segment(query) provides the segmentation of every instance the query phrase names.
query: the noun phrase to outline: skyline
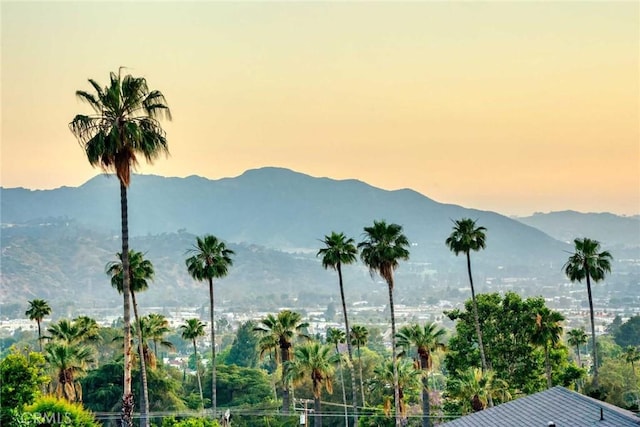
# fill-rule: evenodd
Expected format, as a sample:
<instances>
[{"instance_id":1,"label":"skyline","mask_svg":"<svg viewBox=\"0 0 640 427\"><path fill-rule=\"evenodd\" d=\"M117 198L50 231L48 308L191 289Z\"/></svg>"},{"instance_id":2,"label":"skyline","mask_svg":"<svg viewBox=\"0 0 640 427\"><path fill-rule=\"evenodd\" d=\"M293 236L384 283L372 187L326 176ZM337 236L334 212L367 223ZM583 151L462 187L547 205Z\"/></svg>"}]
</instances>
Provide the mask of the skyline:
<instances>
[{"instance_id":1,"label":"skyline","mask_svg":"<svg viewBox=\"0 0 640 427\"><path fill-rule=\"evenodd\" d=\"M1 186L45 189L80 185L101 172L91 167L67 126L75 114L90 110L75 99L75 90L89 90L89 77L105 86L109 73L122 65L133 75L146 77L151 88L164 92L175 120L165 123L171 156L151 166L141 164L138 173L177 176L199 175L212 179L237 176L249 169L269 166L284 167L313 176L360 180L384 189L411 188L439 202L515 215L564 210L640 215L640 4L636 2L511 2L312 3L175 2L67 3L2 2L2 143Z\"/></svg>"}]
</instances>

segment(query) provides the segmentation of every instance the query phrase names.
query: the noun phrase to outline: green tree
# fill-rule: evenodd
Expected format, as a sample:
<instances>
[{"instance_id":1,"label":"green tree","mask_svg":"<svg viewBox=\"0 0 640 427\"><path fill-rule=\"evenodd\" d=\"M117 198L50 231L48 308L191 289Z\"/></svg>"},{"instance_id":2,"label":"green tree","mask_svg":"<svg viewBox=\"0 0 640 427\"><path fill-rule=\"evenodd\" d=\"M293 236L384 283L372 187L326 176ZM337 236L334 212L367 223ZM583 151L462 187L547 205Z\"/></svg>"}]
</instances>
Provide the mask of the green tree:
<instances>
[{"instance_id":1,"label":"green tree","mask_svg":"<svg viewBox=\"0 0 640 427\"><path fill-rule=\"evenodd\" d=\"M397 345L403 349L402 353L406 354L413 348L415 348L417 365L422 371L422 423L423 427L430 427L430 408L428 378L428 372L432 367L432 352L439 350L444 350L445 346L443 340L447 332L433 323L427 322L422 326L418 324L403 326L399 331L397 337Z\"/></svg>"},{"instance_id":2,"label":"green tree","mask_svg":"<svg viewBox=\"0 0 640 427\"><path fill-rule=\"evenodd\" d=\"M101 339L100 332L100 327L94 319L85 316L81 316L71 321L67 319L61 319L57 322L50 325L47 329L48 334L47 339L60 342L68 344L93 344Z\"/></svg>"},{"instance_id":3,"label":"green tree","mask_svg":"<svg viewBox=\"0 0 640 427\"><path fill-rule=\"evenodd\" d=\"M631 317L626 321L620 325L620 326L613 335L616 343L622 347L633 346L640 346L640 315L636 315Z\"/></svg>"},{"instance_id":4,"label":"green tree","mask_svg":"<svg viewBox=\"0 0 640 427\"><path fill-rule=\"evenodd\" d=\"M254 330L257 325L252 321L247 321L239 326L234 340L225 363L228 364L234 364L241 367L256 368L258 360L257 354L258 344L258 338Z\"/></svg>"},{"instance_id":5,"label":"green tree","mask_svg":"<svg viewBox=\"0 0 640 427\"><path fill-rule=\"evenodd\" d=\"M389 360L385 361L374 369L374 376L372 379L372 391L382 396L385 415L390 417L391 411L391 399L396 399L387 393L394 388L395 383L398 387L399 397L397 409L399 411L394 414L395 419L406 419L406 398L412 393L416 393L421 387L421 378L422 374L420 370L415 368L413 362L406 359L401 359L395 363Z\"/></svg>"},{"instance_id":6,"label":"green tree","mask_svg":"<svg viewBox=\"0 0 640 427\"><path fill-rule=\"evenodd\" d=\"M217 412L216 379L216 363L214 309L214 296L213 279L225 277L233 263L232 257L234 254L233 250L227 248L224 242L218 240L215 236L209 235L205 235L203 238L197 237L195 246L187 252L193 255L186 259L187 270L193 279L200 281L208 281L209 287L209 300L211 331L212 378L212 407L215 419Z\"/></svg>"},{"instance_id":7,"label":"green tree","mask_svg":"<svg viewBox=\"0 0 640 427\"><path fill-rule=\"evenodd\" d=\"M88 364L92 362L94 357L92 349L81 344L54 341L49 343L45 347L45 359L54 373L54 392L57 397L66 399L70 402L82 402L82 387L79 378L85 374Z\"/></svg>"},{"instance_id":8,"label":"green tree","mask_svg":"<svg viewBox=\"0 0 640 427\"><path fill-rule=\"evenodd\" d=\"M624 350L624 357L625 361L631 365L632 369L633 376L635 377L635 367L634 363L638 361L640 361L640 351L637 347L631 346L627 346Z\"/></svg>"},{"instance_id":9,"label":"green tree","mask_svg":"<svg viewBox=\"0 0 640 427\"><path fill-rule=\"evenodd\" d=\"M532 336L532 344L542 347L544 351L545 363L545 368L547 380L547 388L549 389L553 386L550 353L550 348L556 346L561 339L563 330L561 323L565 318L558 312L550 310L545 307L538 310L535 316L535 327Z\"/></svg>"},{"instance_id":10,"label":"green tree","mask_svg":"<svg viewBox=\"0 0 640 427\"><path fill-rule=\"evenodd\" d=\"M41 393L41 387L49 382L49 378L45 372L45 359L41 353L31 352L22 353L16 347L12 347L9 354L0 361L0 394L2 401L2 405L0 405L0 425L11 425L11 411L18 410L24 406L32 403Z\"/></svg>"},{"instance_id":11,"label":"green tree","mask_svg":"<svg viewBox=\"0 0 640 427\"><path fill-rule=\"evenodd\" d=\"M42 344L41 323L45 316L51 315L51 308L46 300L40 299L36 299L29 301L29 307L24 314L31 320L36 321L38 330L38 335L39 351L42 352Z\"/></svg>"},{"instance_id":12,"label":"green tree","mask_svg":"<svg viewBox=\"0 0 640 427\"><path fill-rule=\"evenodd\" d=\"M402 226L395 224L387 224L384 220L374 221L374 225L370 227L364 227L364 240L358 244L363 262L369 269L372 275L376 272L387 282L388 288L392 335L391 339L392 363L394 367L394 380L395 421L396 426L400 426L400 393L397 381L398 377L395 342L396 330L393 296L394 284L394 272L401 260L409 260L409 242L407 238L402 232Z\"/></svg>"},{"instance_id":13,"label":"green tree","mask_svg":"<svg viewBox=\"0 0 640 427\"><path fill-rule=\"evenodd\" d=\"M310 325L306 322L303 322L300 314L289 310L283 310L276 316L269 314L261 320L255 331L259 332L262 336L259 341L259 346L262 352L268 349L273 349L276 345L280 351L279 355L276 353L277 360L279 360L283 367L282 393L283 407L283 413L288 414L290 406L289 391L289 385L286 362L290 360L292 355L293 340L297 337L308 338L305 330Z\"/></svg>"},{"instance_id":14,"label":"green tree","mask_svg":"<svg viewBox=\"0 0 640 427\"><path fill-rule=\"evenodd\" d=\"M345 425L348 426L348 416L346 394L343 371L342 357L339 350L339 344L346 342L346 336L345 332L341 330L336 328L328 327L326 331L326 343L334 345L335 353L339 358L339 368L343 401L345 418ZM353 393L356 394L355 387L352 386ZM356 384L353 378L352 380L352 384ZM353 369L352 365L351 367L352 371Z\"/></svg>"},{"instance_id":15,"label":"green tree","mask_svg":"<svg viewBox=\"0 0 640 427\"><path fill-rule=\"evenodd\" d=\"M205 335L205 324L198 319L192 318L194 319L187 319L184 325L180 325L181 335L184 340L191 341L193 345L195 364L196 362L196 372L199 390L201 406L204 407L204 402L201 379L200 376L199 365L197 353L197 339Z\"/></svg>"},{"instance_id":16,"label":"green tree","mask_svg":"<svg viewBox=\"0 0 640 427\"><path fill-rule=\"evenodd\" d=\"M462 372L459 372L456 377L447 382L447 390L446 394L448 398L453 399L459 404L463 415L472 412L477 412L486 408L490 399L495 398L501 402L505 402L511 400L508 384L503 380L496 378L493 371L483 371L478 368L469 368Z\"/></svg>"},{"instance_id":17,"label":"green tree","mask_svg":"<svg viewBox=\"0 0 640 427\"><path fill-rule=\"evenodd\" d=\"M611 267L612 255L607 251L600 251L600 242L587 238L577 238L574 240L575 250L563 267L564 272L572 282L586 280L587 289L590 312L590 316L592 343L593 371L593 381L596 388L598 384L598 359L596 343L593 303L591 287L591 279L596 283L604 279L606 273L611 272Z\"/></svg>"},{"instance_id":18,"label":"green tree","mask_svg":"<svg viewBox=\"0 0 640 427\"><path fill-rule=\"evenodd\" d=\"M344 292L342 269L342 265L346 265L355 263L357 259L357 250L354 239L348 238L342 233L331 232L331 235L325 235L323 242L325 246L318 251L317 256L322 256L322 264L325 269L331 268L337 271L345 327L345 331L350 331L346 302ZM347 347L349 362L349 367L352 384L355 384L355 374L353 364L353 354L351 341L347 339ZM357 426L358 421L357 398L356 386L352 386L352 401L354 413L354 422Z\"/></svg>"},{"instance_id":19,"label":"green tree","mask_svg":"<svg viewBox=\"0 0 640 427\"><path fill-rule=\"evenodd\" d=\"M314 400L314 427L322 427L322 413L320 400L323 388L332 394L333 388L332 377L335 369L335 365L339 362L339 355L331 354L331 346L321 344L317 342L312 342L295 348L295 358L286 362L287 368L285 369L288 380L295 384L299 383L307 374L312 382L312 388Z\"/></svg>"},{"instance_id":20,"label":"green tree","mask_svg":"<svg viewBox=\"0 0 640 427\"><path fill-rule=\"evenodd\" d=\"M165 335L171 332L169 322L163 314L151 313L141 319L141 324L143 332L143 336L152 340L154 345L153 358L150 353L147 358L151 363L151 367L155 369L155 364L158 359L158 345L159 345L169 350L175 351L175 345L166 339L165 340ZM145 353L146 357L149 352L145 349Z\"/></svg>"},{"instance_id":21,"label":"green tree","mask_svg":"<svg viewBox=\"0 0 640 427\"><path fill-rule=\"evenodd\" d=\"M580 346L586 344L588 339L586 332L581 328L575 328L577 329L572 329L567 332L568 338L568 344L575 347L579 366L583 366L582 365L580 354Z\"/></svg>"},{"instance_id":22,"label":"green tree","mask_svg":"<svg viewBox=\"0 0 640 427\"><path fill-rule=\"evenodd\" d=\"M352 345L356 345L358 354L360 381L360 386L362 401L362 405L366 407L365 395L363 381L362 359L361 356L361 347L366 345L369 337L369 332L365 326L359 325L355 325L351 327L350 336L350 340ZM353 387L355 389L355 382Z\"/></svg>"},{"instance_id":23,"label":"green tree","mask_svg":"<svg viewBox=\"0 0 640 427\"><path fill-rule=\"evenodd\" d=\"M64 399L51 396L44 396L39 398L32 404L25 407L25 414L32 414L31 420L34 421L33 427L40 426L53 426L94 427L101 427L101 424L96 421L94 415L83 408L82 404L70 402ZM23 414L23 419L28 419Z\"/></svg>"},{"instance_id":24,"label":"green tree","mask_svg":"<svg viewBox=\"0 0 640 427\"><path fill-rule=\"evenodd\" d=\"M145 341L142 335L143 330L138 312L138 307L136 299L136 293L144 291L148 289L149 283L154 277L154 271L153 264L148 260L144 258L144 254L133 250L129 250L129 285L131 300L133 306L135 322L138 341L138 351L140 364L142 384L142 404L141 427L148 426L148 419L149 415L148 410L149 404L146 365L147 358L144 351ZM109 262L106 266L106 273L111 279L111 284L121 295L123 292L124 281L123 276L123 258L121 253L116 254L117 261Z\"/></svg>"},{"instance_id":25,"label":"green tree","mask_svg":"<svg viewBox=\"0 0 640 427\"><path fill-rule=\"evenodd\" d=\"M490 365L487 361L482 331L479 318L476 298L471 267L470 251L478 251L486 247L486 228L481 226L476 226L476 222L468 218L463 218L454 222L453 231L445 242L448 248L457 255L464 253L466 257L468 274L472 297L474 318L478 343L483 371L490 369ZM489 396L489 405L492 406L491 396Z\"/></svg>"},{"instance_id":26,"label":"green tree","mask_svg":"<svg viewBox=\"0 0 640 427\"><path fill-rule=\"evenodd\" d=\"M169 153L166 137L158 119L163 118L171 119L171 115L163 94L159 91L149 89L146 79L129 75L122 76L122 67L118 73L110 73L110 84L103 88L95 81L89 78L89 82L95 93L76 91L76 97L85 102L94 110L92 115L77 114L68 126L76 137L84 150L91 165L100 167L106 171L115 171L120 183L120 195L121 207L123 270L129 272L128 217L127 189L130 183L131 169L137 165L139 156L143 157L150 163L162 153ZM124 356L123 402L122 421L124 427L132 427L132 417L134 406L131 384L131 373L132 367L130 341L131 334L130 311L130 275L125 274L123 280Z\"/></svg>"}]
</instances>

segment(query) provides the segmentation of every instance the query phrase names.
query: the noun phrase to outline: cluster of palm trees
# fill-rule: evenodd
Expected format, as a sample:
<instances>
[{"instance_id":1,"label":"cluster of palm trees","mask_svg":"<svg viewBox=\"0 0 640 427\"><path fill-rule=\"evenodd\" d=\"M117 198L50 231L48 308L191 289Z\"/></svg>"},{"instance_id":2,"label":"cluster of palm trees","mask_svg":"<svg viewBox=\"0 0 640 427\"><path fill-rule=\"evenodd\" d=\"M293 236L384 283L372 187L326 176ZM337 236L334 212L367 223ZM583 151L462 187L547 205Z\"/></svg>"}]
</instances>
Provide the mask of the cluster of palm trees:
<instances>
[{"instance_id":1,"label":"cluster of palm trees","mask_svg":"<svg viewBox=\"0 0 640 427\"><path fill-rule=\"evenodd\" d=\"M151 277L138 278L134 275L131 268L137 261L136 254L129 251L127 190L131 180L131 170L142 156L150 163L160 155L168 153L167 139L159 120L172 118L164 95L159 91L150 89L145 78L122 75L121 67L118 73L111 73L109 84L103 87L93 80L88 80L93 92L77 91L76 96L92 108L93 114L77 114L68 126L84 150L90 164L115 173L120 183L122 249L119 255L119 266L113 265L112 282L123 295L124 341L124 377L122 407L122 426L131 427L134 403L131 391L131 375L132 367L130 306L132 301L136 319L141 368L145 370L142 329L135 302L135 292L143 289L135 288ZM375 220L373 226L364 228L364 240L356 246L353 240L340 233L333 233L324 239L326 247L319 251L324 268L334 268L338 273L346 332L349 327L342 280L342 265L354 263L359 249L361 259L372 274L376 273L387 282L391 323L391 341L395 418L396 426L401 424L400 390L398 386L399 375L396 350L396 329L393 297L394 285L394 272L400 262L409 258L409 243L400 225ZM213 324L214 308L213 279L227 274L233 253L211 235L198 240L186 265L192 278L209 282L212 353L212 404L215 415L216 409L215 329ZM586 279L591 316L592 340L595 345L595 333L591 292L591 280L598 282L610 269L611 255L605 251L599 252L599 243L589 239L575 239L576 250L565 266L565 270L572 282ZM456 254L465 253L473 303L475 325L483 372L490 371L491 363L486 358L471 271L470 252L485 248L485 229L469 219L455 221L453 232L445 243ZM346 339L352 384L355 380L351 340ZM281 350L280 358L284 362L298 363L290 360L290 349L285 343L279 343ZM597 348L593 344L594 381L597 385ZM354 416L357 420L357 398L354 390L352 398ZM143 404L148 407L146 392ZM210 258L210 250L216 255ZM270 327L263 323L265 329Z\"/></svg>"}]
</instances>

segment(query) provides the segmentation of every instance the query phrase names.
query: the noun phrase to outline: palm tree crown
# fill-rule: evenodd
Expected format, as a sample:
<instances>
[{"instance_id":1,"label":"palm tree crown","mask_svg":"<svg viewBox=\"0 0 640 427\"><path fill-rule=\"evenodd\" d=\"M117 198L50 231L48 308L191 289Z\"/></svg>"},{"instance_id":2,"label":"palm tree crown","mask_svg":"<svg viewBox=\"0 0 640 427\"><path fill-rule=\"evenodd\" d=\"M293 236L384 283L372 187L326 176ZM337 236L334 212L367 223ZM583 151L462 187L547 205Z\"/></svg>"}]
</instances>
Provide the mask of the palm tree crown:
<instances>
[{"instance_id":1,"label":"palm tree crown","mask_svg":"<svg viewBox=\"0 0 640 427\"><path fill-rule=\"evenodd\" d=\"M149 285L149 281L153 280L155 273L153 265L151 261L144 258L144 253L129 249L129 263L130 291L135 293L147 290ZM123 293L123 280L122 253L116 253L117 261L109 262L106 267L106 272L111 278L111 284L119 293Z\"/></svg>"},{"instance_id":2,"label":"palm tree crown","mask_svg":"<svg viewBox=\"0 0 640 427\"><path fill-rule=\"evenodd\" d=\"M575 347L578 360L578 365L582 366L580 355L580 346L586 344L588 339L586 332L581 328L576 329L572 329L567 332L568 338L567 340L568 344Z\"/></svg>"},{"instance_id":3,"label":"palm tree crown","mask_svg":"<svg viewBox=\"0 0 640 427\"><path fill-rule=\"evenodd\" d=\"M51 308L46 300L40 299L36 299L29 301L29 307L24 314L31 320L36 321L38 330L38 339L40 352L42 352L42 342L41 327L41 323L45 316L51 315Z\"/></svg>"},{"instance_id":4,"label":"palm tree crown","mask_svg":"<svg viewBox=\"0 0 640 427\"><path fill-rule=\"evenodd\" d=\"M476 221L466 218L454 221L454 226L453 231L450 236L446 239L446 245L457 255L461 253L468 253L471 251L478 251L486 247L486 236L485 234L486 228L481 226L476 227Z\"/></svg>"},{"instance_id":5,"label":"palm tree crown","mask_svg":"<svg viewBox=\"0 0 640 427\"><path fill-rule=\"evenodd\" d=\"M393 291L393 272L398 266L400 260L405 260L409 259L409 241L403 233L402 225L394 224L388 224L383 220L379 221L374 221L374 225L370 227L364 227L364 240L357 246L360 251L363 263L369 267L371 274L378 273L387 283Z\"/></svg>"}]
</instances>

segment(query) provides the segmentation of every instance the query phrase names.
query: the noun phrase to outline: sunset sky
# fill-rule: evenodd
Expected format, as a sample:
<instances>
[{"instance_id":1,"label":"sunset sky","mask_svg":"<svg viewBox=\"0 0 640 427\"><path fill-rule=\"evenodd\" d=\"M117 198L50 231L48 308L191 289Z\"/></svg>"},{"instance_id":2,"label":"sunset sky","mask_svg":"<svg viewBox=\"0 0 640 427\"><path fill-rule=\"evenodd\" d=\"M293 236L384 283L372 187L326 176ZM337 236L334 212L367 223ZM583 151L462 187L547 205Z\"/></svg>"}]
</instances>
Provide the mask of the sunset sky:
<instances>
[{"instance_id":1,"label":"sunset sky","mask_svg":"<svg viewBox=\"0 0 640 427\"><path fill-rule=\"evenodd\" d=\"M101 171L92 168L67 125L76 114L91 111L75 98L75 90L89 90L88 77L106 85L110 73L125 65L130 74L146 77L150 86L164 92L175 119L165 125L172 155L138 171L168 176L199 175L213 179L236 176L253 167L282 166L315 176L358 179L384 189L412 188L438 201L514 215L570 209L586 212L640 214L640 3L636 1L488 2L151 2L1 2L1 186L40 189L80 185Z\"/></svg>"}]
</instances>

